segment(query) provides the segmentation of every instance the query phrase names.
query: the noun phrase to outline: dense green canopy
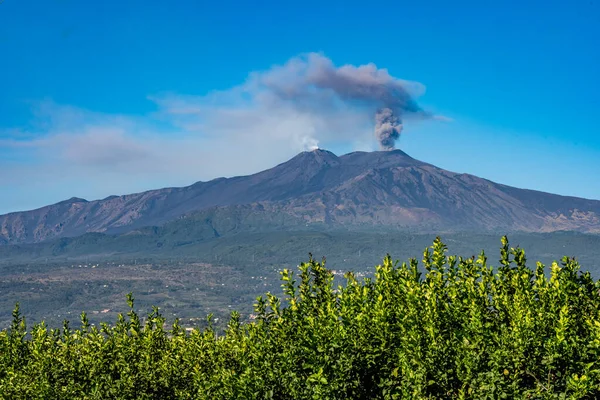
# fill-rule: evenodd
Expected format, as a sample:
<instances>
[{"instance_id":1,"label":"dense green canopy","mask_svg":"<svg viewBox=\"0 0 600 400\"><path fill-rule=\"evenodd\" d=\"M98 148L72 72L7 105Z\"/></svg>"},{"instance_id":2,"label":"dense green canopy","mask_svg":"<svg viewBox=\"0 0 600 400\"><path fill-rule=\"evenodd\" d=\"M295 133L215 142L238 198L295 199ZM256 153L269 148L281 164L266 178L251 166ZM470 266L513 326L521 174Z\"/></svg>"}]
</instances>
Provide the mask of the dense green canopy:
<instances>
[{"instance_id":1,"label":"dense green canopy","mask_svg":"<svg viewBox=\"0 0 600 400\"><path fill-rule=\"evenodd\" d=\"M156 308L143 323L133 309L133 297L128 297L131 311L112 326L90 327L84 313L80 329L48 329L42 322L28 331L17 307L12 327L0 333L0 397L15 399L67 399L74 398L149 399L507 399L599 398L600 394L600 284L584 273L574 259L564 258L561 264L554 263L546 273L539 262L534 270L527 267L524 250L510 247L503 237L499 267L492 269L483 253L477 258L448 257L446 246L438 239L423 254L424 275L415 259L398 265L388 255L377 268L374 279L359 280L348 272L346 284L335 289L332 272L326 269L325 262L310 261L300 265L298 276L287 270L282 271L283 300L271 294L257 300L256 317L251 323L240 323L240 314L233 312L227 330L219 333L212 327L188 333L175 322L170 330Z\"/></svg>"}]
</instances>

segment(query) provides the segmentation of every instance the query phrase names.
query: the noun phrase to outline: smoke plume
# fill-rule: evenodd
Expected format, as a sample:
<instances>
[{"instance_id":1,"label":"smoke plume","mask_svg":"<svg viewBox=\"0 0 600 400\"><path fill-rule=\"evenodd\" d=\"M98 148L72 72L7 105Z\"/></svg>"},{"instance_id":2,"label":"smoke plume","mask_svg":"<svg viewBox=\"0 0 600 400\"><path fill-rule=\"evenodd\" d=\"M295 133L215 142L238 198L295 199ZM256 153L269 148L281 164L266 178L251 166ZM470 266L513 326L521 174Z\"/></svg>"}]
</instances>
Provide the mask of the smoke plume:
<instances>
[{"instance_id":1,"label":"smoke plume","mask_svg":"<svg viewBox=\"0 0 600 400\"><path fill-rule=\"evenodd\" d=\"M261 90L265 100L276 103L285 103L302 112L333 115L341 109L370 115L370 121L375 114L375 136L383 150L392 150L402 131L404 117L410 115L422 118L432 118L431 114L425 111L417 104L415 98L425 90L419 83L398 79L390 75L387 70L378 68L372 63L358 66L348 65L336 67L331 60L321 54L311 53L305 56L294 58L284 65L272 68L268 73L258 74L249 83L254 90Z\"/></svg>"},{"instance_id":2,"label":"smoke plume","mask_svg":"<svg viewBox=\"0 0 600 400\"><path fill-rule=\"evenodd\" d=\"M375 116L375 135L380 145L381 150L393 150L395 147L395 142L400 136L402 129L402 124L399 118L395 116L390 108L383 108L385 109L378 110Z\"/></svg>"}]
</instances>

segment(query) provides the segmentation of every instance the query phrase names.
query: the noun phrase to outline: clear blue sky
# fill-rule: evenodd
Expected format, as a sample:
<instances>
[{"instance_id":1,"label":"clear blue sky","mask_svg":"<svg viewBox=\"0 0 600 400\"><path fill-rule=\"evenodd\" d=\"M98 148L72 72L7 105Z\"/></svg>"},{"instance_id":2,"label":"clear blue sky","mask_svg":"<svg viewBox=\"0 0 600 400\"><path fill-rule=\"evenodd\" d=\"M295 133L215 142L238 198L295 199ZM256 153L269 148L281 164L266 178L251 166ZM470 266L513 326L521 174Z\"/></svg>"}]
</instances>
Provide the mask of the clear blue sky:
<instances>
[{"instance_id":1,"label":"clear blue sky","mask_svg":"<svg viewBox=\"0 0 600 400\"><path fill-rule=\"evenodd\" d=\"M195 140L189 124L165 117L153 97L170 95L202 98L214 91L228 91L245 82L252 71L264 71L302 53L321 52L337 65L374 63L396 77L422 83L428 89L419 99L422 106L454 119L450 122L421 122L406 126L399 147L417 158L457 172L465 172L511 185L600 200L600 4L599 0L529 1L440 1L401 2L303 1L144 1L4 0L0 5L0 213L32 208L75 196L91 199L171 185L183 185L217 176L251 172L287 159L291 153L283 151L260 163L249 162L234 166L177 160L179 150L192 159L197 144L198 155L222 151L222 145L211 147L210 132L202 132L202 140ZM99 151L106 148L103 134L124 150L112 159ZM325 146L340 154L353 149L342 138ZM130 149L146 161L136 166L126 161ZM156 148L175 154L172 158L150 159ZM83 148L88 152L83 158L77 152Z\"/></svg>"}]
</instances>

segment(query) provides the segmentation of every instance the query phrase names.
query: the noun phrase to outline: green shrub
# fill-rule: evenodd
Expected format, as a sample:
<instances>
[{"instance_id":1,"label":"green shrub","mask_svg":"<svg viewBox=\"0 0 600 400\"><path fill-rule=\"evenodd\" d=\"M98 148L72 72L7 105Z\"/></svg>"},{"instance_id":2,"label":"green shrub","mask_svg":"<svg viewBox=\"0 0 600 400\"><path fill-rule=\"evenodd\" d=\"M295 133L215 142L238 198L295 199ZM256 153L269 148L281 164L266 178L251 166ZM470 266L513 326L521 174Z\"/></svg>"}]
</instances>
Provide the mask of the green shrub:
<instances>
[{"instance_id":1,"label":"green shrub","mask_svg":"<svg viewBox=\"0 0 600 400\"><path fill-rule=\"evenodd\" d=\"M574 259L564 258L561 265L554 263L546 275L543 264L529 270L523 249L511 248L503 237L499 268L491 268L483 251L478 258L447 257L445 245L438 239L424 252L422 273L415 258L400 265L387 256L377 268L374 278L359 280L349 272L345 286L334 288L332 272L312 258L299 266L298 276L287 270L282 271L283 300L269 294L255 303L257 317L252 323L240 323L240 315L234 311L224 333L212 327L187 333L175 322L171 329L165 329L165 321L155 307L143 323L133 309L133 297L127 297L131 310L112 326L91 327L83 313L81 328L48 329L42 322L28 331L17 306L11 328L0 332L0 396L11 399L438 399L592 399L600 397L600 284L584 273Z\"/></svg>"}]
</instances>

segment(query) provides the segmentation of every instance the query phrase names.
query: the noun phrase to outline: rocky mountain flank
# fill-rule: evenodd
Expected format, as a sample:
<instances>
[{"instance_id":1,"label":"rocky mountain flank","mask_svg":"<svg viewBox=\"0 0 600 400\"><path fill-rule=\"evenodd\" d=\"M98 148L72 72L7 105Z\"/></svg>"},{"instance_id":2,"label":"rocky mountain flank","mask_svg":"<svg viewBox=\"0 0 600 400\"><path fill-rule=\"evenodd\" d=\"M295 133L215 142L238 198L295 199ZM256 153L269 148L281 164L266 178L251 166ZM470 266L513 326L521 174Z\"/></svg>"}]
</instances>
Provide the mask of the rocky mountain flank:
<instances>
[{"instance_id":1,"label":"rocky mountain flank","mask_svg":"<svg viewBox=\"0 0 600 400\"><path fill-rule=\"evenodd\" d=\"M412 158L400 150L375 152L355 152L338 157L329 151L317 150L301 153L292 159L273 168L252 175L229 178L220 178L180 188L167 188L91 201L75 198L30 211L12 213L0 216L0 244L34 243L61 237L73 237L90 232L123 233L147 226L157 226L201 210L230 208L238 215L248 210L254 215L287 215L300 224L322 223L332 226L393 226L421 232L434 232L438 230L466 231L545 232L568 230L589 233L600 233L600 201L557 195L536 191L513 188L471 175L450 172Z\"/></svg>"}]
</instances>

